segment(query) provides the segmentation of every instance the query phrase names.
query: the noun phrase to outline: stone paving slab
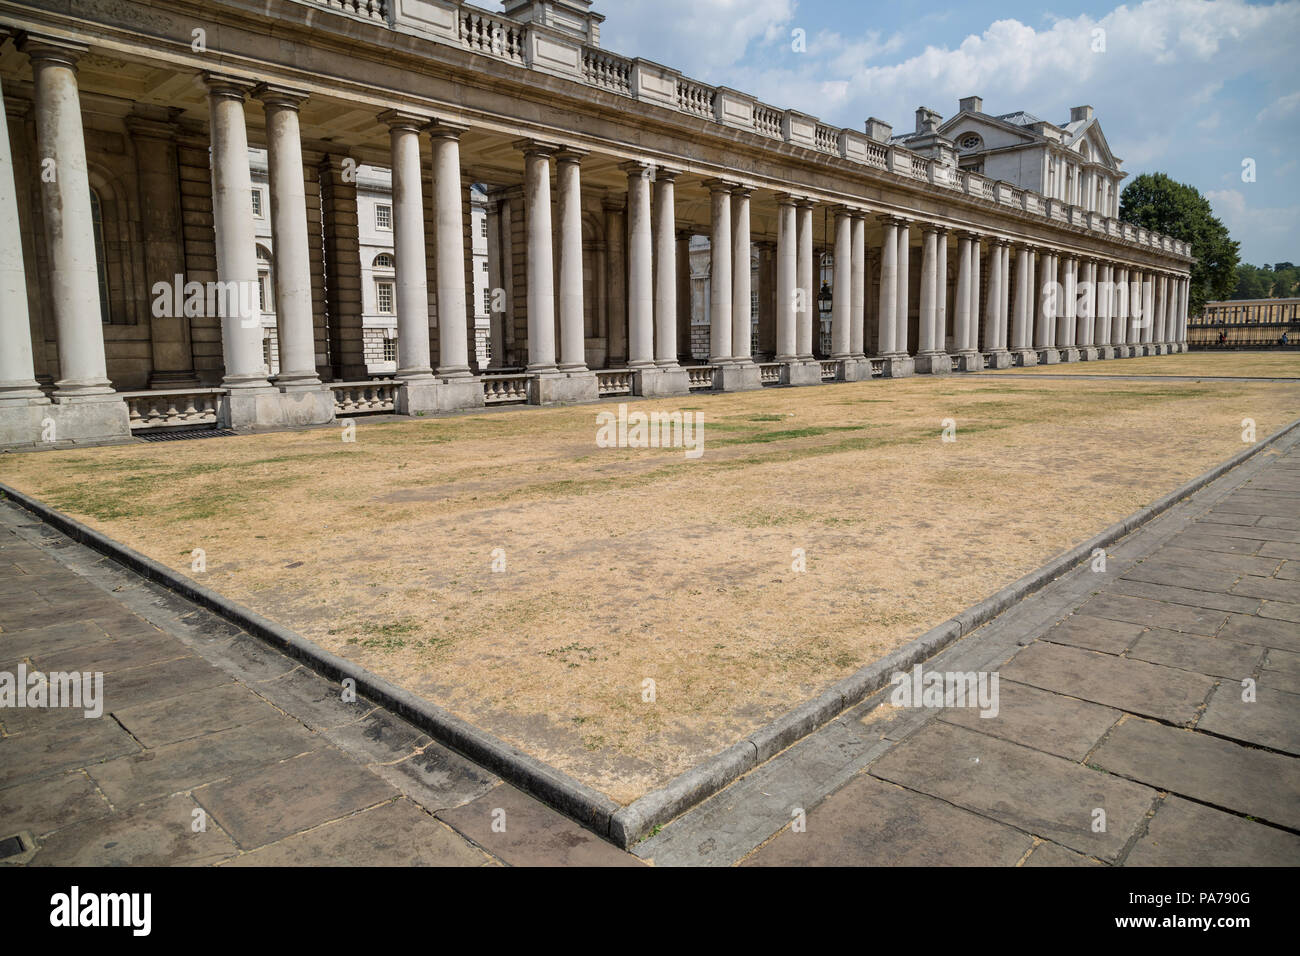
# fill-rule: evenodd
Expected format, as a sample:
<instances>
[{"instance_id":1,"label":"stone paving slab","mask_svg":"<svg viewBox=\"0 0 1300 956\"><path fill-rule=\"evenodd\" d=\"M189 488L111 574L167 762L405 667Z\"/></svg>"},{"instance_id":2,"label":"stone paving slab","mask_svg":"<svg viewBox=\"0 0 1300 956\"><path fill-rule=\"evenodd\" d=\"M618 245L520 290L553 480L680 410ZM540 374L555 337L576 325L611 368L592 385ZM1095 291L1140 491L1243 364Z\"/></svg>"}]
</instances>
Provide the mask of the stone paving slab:
<instances>
[{"instance_id":1,"label":"stone paving slab","mask_svg":"<svg viewBox=\"0 0 1300 956\"><path fill-rule=\"evenodd\" d=\"M1270 687L1260 686L1253 689L1253 700L1243 700L1244 691L1239 684L1225 683L1217 688L1197 726L1199 730L1251 744L1300 756L1300 696Z\"/></svg>"},{"instance_id":2,"label":"stone paving slab","mask_svg":"<svg viewBox=\"0 0 1300 956\"><path fill-rule=\"evenodd\" d=\"M254 723L277 716L279 712L266 701L242 684L226 683L190 694L138 705L115 711L115 716L122 726L148 749Z\"/></svg>"},{"instance_id":3,"label":"stone paving slab","mask_svg":"<svg viewBox=\"0 0 1300 956\"><path fill-rule=\"evenodd\" d=\"M0 789L0 834L8 835L27 830L39 837L75 823L107 816L111 811L111 806L83 771L74 771L55 775Z\"/></svg>"},{"instance_id":4,"label":"stone paving slab","mask_svg":"<svg viewBox=\"0 0 1300 956\"><path fill-rule=\"evenodd\" d=\"M229 866L479 866L491 864L492 858L405 798L293 835L274 844L234 858L223 864Z\"/></svg>"},{"instance_id":5,"label":"stone paving slab","mask_svg":"<svg viewBox=\"0 0 1300 956\"><path fill-rule=\"evenodd\" d=\"M1191 799L1244 814L1293 830L1300 827L1300 768L1295 759L1190 730L1172 727L1137 718L1129 718L1115 728L1094 754L1091 761L1101 769Z\"/></svg>"},{"instance_id":6,"label":"stone paving slab","mask_svg":"<svg viewBox=\"0 0 1300 956\"><path fill-rule=\"evenodd\" d=\"M1153 789L1035 750L935 720L889 751L869 767L872 775L930 795L1099 859L1114 862L1143 822L1157 795ZM1105 810L1106 831L1093 832L1094 810Z\"/></svg>"},{"instance_id":7,"label":"stone paving slab","mask_svg":"<svg viewBox=\"0 0 1300 956\"><path fill-rule=\"evenodd\" d=\"M1087 867L1104 865L1098 861L1066 849L1050 842L1044 841L1038 844L1024 861L1022 865L1026 867Z\"/></svg>"},{"instance_id":8,"label":"stone paving slab","mask_svg":"<svg viewBox=\"0 0 1300 956\"><path fill-rule=\"evenodd\" d=\"M1300 837L1244 818L1170 795L1162 801L1146 831L1129 854L1125 865L1170 867L1189 866L1263 866L1294 867L1300 859Z\"/></svg>"},{"instance_id":9,"label":"stone paving slab","mask_svg":"<svg viewBox=\"0 0 1300 956\"><path fill-rule=\"evenodd\" d=\"M127 812L85 822L58 831L41 840L30 865L83 866L165 866L214 864L233 856L238 852L231 839L214 824L196 833L193 828L197 806L188 794L175 794L160 801Z\"/></svg>"},{"instance_id":10,"label":"stone paving slab","mask_svg":"<svg viewBox=\"0 0 1300 956\"><path fill-rule=\"evenodd\" d=\"M984 718L976 708L946 708L939 715L941 720L981 732L991 733L1004 739L1047 753L1078 761L1083 759L1121 715L1121 710L1004 679L1000 682L998 714Z\"/></svg>"},{"instance_id":11,"label":"stone paving slab","mask_svg":"<svg viewBox=\"0 0 1300 956\"><path fill-rule=\"evenodd\" d=\"M242 849L252 849L269 844L298 832L392 800L398 796L398 791L333 747L288 759L239 778L207 785L194 791L194 797ZM320 787L321 781L330 781L330 787Z\"/></svg>"},{"instance_id":12,"label":"stone paving slab","mask_svg":"<svg viewBox=\"0 0 1300 956\"><path fill-rule=\"evenodd\" d=\"M1081 612L1072 615L1054 626L1041 637L1043 641L1069 645L1119 655L1132 646L1144 631L1143 625L1093 616Z\"/></svg>"},{"instance_id":13,"label":"stone paving slab","mask_svg":"<svg viewBox=\"0 0 1300 956\"><path fill-rule=\"evenodd\" d=\"M936 799L917 794L870 776L861 774L806 815L806 830L798 833L789 827L743 862L749 866L1013 866L1028 853L1034 840L1023 832Z\"/></svg>"},{"instance_id":14,"label":"stone paving slab","mask_svg":"<svg viewBox=\"0 0 1300 956\"><path fill-rule=\"evenodd\" d=\"M1218 635L1221 638L1300 653L1300 630L1289 623L1277 620L1239 615L1229 615Z\"/></svg>"},{"instance_id":15,"label":"stone paving slab","mask_svg":"<svg viewBox=\"0 0 1300 956\"><path fill-rule=\"evenodd\" d=\"M554 810L538 802L515 788L503 783L480 797L462 806L438 812L438 817L505 862L517 866L619 866L642 865L635 857L618 849Z\"/></svg>"},{"instance_id":16,"label":"stone paving slab","mask_svg":"<svg viewBox=\"0 0 1300 956\"><path fill-rule=\"evenodd\" d=\"M1123 711L1148 715L1177 724L1187 724L1193 721L1214 685L1213 678L1130 659L1065 646L1039 642L1026 647L1001 669L1003 677L1069 696L1092 701Z\"/></svg>"},{"instance_id":17,"label":"stone paving slab","mask_svg":"<svg viewBox=\"0 0 1300 956\"><path fill-rule=\"evenodd\" d=\"M1120 594L1101 593L1080 607L1081 613L1152 627L1159 627L1209 636L1214 636L1227 618L1226 613Z\"/></svg>"},{"instance_id":18,"label":"stone paving slab","mask_svg":"<svg viewBox=\"0 0 1300 956\"><path fill-rule=\"evenodd\" d=\"M1261 662L1266 649L1255 645L1235 642L1221 638L1209 638L1158 628L1147 629L1128 653L1127 657L1209 676L1224 677L1238 681L1254 675Z\"/></svg>"},{"instance_id":19,"label":"stone paving slab","mask_svg":"<svg viewBox=\"0 0 1300 956\"><path fill-rule=\"evenodd\" d=\"M1260 599L1214 592L1123 579L1109 589L1110 593L1122 594L1212 611L1221 611L1251 615L1259 611L1261 604Z\"/></svg>"},{"instance_id":20,"label":"stone paving slab","mask_svg":"<svg viewBox=\"0 0 1300 956\"><path fill-rule=\"evenodd\" d=\"M1267 652L1266 660L1261 671L1259 682L1261 687L1272 687L1292 693L1300 694L1300 654L1282 650L1272 649Z\"/></svg>"}]
</instances>

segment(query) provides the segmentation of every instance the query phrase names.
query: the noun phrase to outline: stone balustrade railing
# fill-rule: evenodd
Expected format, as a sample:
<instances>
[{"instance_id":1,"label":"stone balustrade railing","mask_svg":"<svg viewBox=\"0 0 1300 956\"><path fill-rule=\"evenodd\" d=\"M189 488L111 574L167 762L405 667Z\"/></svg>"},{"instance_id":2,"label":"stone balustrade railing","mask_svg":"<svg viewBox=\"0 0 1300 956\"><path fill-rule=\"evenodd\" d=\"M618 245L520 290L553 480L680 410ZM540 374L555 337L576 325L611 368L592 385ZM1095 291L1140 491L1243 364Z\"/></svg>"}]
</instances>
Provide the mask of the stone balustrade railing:
<instances>
[{"instance_id":1,"label":"stone balustrade railing","mask_svg":"<svg viewBox=\"0 0 1300 956\"><path fill-rule=\"evenodd\" d=\"M534 376L526 374L506 374L502 375L485 375L481 377L485 404L490 405L525 403L529 401L530 386Z\"/></svg>"},{"instance_id":2,"label":"stone balustrade railing","mask_svg":"<svg viewBox=\"0 0 1300 956\"><path fill-rule=\"evenodd\" d=\"M598 391L601 396L631 395L633 390L633 371L625 369L595 370L598 383Z\"/></svg>"},{"instance_id":3,"label":"stone balustrade railing","mask_svg":"<svg viewBox=\"0 0 1300 956\"><path fill-rule=\"evenodd\" d=\"M463 46L471 51L492 56L525 65L526 26L499 15L463 4L458 10L457 21L458 39Z\"/></svg>"},{"instance_id":4,"label":"stone balustrade railing","mask_svg":"<svg viewBox=\"0 0 1300 956\"><path fill-rule=\"evenodd\" d=\"M368 19L383 21L387 19L388 9L387 0L311 0L316 5L323 6L334 10Z\"/></svg>"},{"instance_id":5,"label":"stone balustrade railing","mask_svg":"<svg viewBox=\"0 0 1300 956\"><path fill-rule=\"evenodd\" d=\"M397 391L399 384L391 379L373 379L375 380L344 382L332 382L327 384L333 394L335 416L390 412L395 409Z\"/></svg>"},{"instance_id":6,"label":"stone balustrade railing","mask_svg":"<svg viewBox=\"0 0 1300 956\"><path fill-rule=\"evenodd\" d=\"M534 23L521 23L458 0L428 0L394 5L394 0L304 0L312 5L362 18L389 22L393 27L552 75L568 76L595 89L679 111L728 127L743 129L900 176L906 180L931 184L1047 219L1180 256L1190 256L1190 244L1140 231L1133 232L1110 217L1089 218L1075 207L971 173L964 173L902 147L874 140L858 130L836 128L798 111L778 109L740 92L695 81L676 70L639 58L627 58L604 50L576 34Z\"/></svg>"},{"instance_id":7,"label":"stone balustrade railing","mask_svg":"<svg viewBox=\"0 0 1300 956\"><path fill-rule=\"evenodd\" d=\"M714 374L717 367L712 365L693 365L686 366L688 373L688 386L690 390L707 390L714 388Z\"/></svg>"},{"instance_id":8,"label":"stone balustrade railing","mask_svg":"<svg viewBox=\"0 0 1300 956\"><path fill-rule=\"evenodd\" d=\"M127 404L131 430L137 430L183 426L215 426L219 423L221 402L226 393L224 388L204 388L200 389L152 390L118 393Z\"/></svg>"},{"instance_id":9,"label":"stone balustrade railing","mask_svg":"<svg viewBox=\"0 0 1300 956\"><path fill-rule=\"evenodd\" d=\"M840 362L837 360L820 360L820 376L823 381L833 381L837 378Z\"/></svg>"},{"instance_id":10,"label":"stone balustrade railing","mask_svg":"<svg viewBox=\"0 0 1300 956\"><path fill-rule=\"evenodd\" d=\"M758 363L759 375L761 385L767 386L780 384L782 369L785 363L774 362L770 363Z\"/></svg>"},{"instance_id":11,"label":"stone balustrade railing","mask_svg":"<svg viewBox=\"0 0 1300 956\"><path fill-rule=\"evenodd\" d=\"M870 373L873 378L883 377L884 373L884 359L869 358Z\"/></svg>"}]
</instances>

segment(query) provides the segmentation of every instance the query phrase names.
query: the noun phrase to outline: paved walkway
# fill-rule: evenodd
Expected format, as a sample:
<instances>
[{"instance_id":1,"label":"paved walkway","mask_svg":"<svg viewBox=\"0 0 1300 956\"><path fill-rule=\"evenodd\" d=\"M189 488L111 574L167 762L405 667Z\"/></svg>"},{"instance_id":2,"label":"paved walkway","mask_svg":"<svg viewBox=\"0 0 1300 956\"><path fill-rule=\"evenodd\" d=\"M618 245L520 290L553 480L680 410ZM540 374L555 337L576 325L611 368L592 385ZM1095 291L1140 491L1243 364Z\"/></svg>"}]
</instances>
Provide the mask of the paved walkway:
<instances>
[{"instance_id":1,"label":"paved walkway","mask_svg":"<svg viewBox=\"0 0 1300 956\"><path fill-rule=\"evenodd\" d=\"M879 707L884 692L832 722L637 846L636 855L660 865L796 864L1300 864L1300 504L1300 434L1258 456L1114 546L1104 573L1077 568L926 664L926 671L998 671L1000 713ZM68 539L8 503L0 502L0 672L97 670L105 673L105 715L95 720L69 710L0 708L0 839L23 831L35 837L35 851L8 861L38 864L634 864L639 862L372 704L342 702L340 688L231 625ZM1242 680L1254 680L1255 702L1242 702ZM791 827L796 810L804 811L806 827Z\"/></svg>"},{"instance_id":2,"label":"paved walkway","mask_svg":"<svg viewBox=\"0 0 1300 956\"><path fill-rule=\"evenodd\" d=\"M660 865L891 865L982 864L1029 865L1300 865L1300 571L1300 435L1292 435L1130 535L1111 549L1105 573L1082 565L924 665L927 672L998 671L1000 707L997 717L980 717L977 710L879 707L888 689L801 741L636 847L637 854ZM1243 680L1253 680L1255 702L1243 702Z\"/></svg>"},{"instance_id":3,"label":"paved walkway","mask_svg":"<svg viewBox=\"0 0 1300 956\"><path fill-rule=\"evenodd\" d=\"M87 718L81 710L0 708L0 839L23 832L34 838L35 850L1 861L35 865L198 864L515 865L539 863L639 865L632 857L367 701L343 703L340 687L206 611L142 579L47 527L10 503L0 501L0 673L16 674L21 662L31 671L103 671L105 707L101 718Z\"/></svg>"}]
</instances>

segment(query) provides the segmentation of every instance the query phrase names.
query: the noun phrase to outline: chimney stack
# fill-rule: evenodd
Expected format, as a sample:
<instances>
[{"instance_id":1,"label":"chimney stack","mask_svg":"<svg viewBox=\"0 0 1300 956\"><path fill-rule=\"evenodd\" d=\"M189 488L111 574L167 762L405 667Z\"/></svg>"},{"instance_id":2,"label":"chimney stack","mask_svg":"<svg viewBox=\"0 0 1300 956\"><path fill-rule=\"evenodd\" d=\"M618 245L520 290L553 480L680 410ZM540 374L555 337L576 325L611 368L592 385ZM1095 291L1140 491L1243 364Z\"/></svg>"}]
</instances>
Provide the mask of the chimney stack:
<instances>
[{"instance_id":1,"label":"chimney stack","mask_svg":"<svg viewBox=\"0 0 1300 956\"><path fill-rule=\"evenodd\" d=\"M982 98L978 96L969 96L959 100L959 110L966 112L973 112L977 113L982 112Z\"/></svg>"}]
</instances>

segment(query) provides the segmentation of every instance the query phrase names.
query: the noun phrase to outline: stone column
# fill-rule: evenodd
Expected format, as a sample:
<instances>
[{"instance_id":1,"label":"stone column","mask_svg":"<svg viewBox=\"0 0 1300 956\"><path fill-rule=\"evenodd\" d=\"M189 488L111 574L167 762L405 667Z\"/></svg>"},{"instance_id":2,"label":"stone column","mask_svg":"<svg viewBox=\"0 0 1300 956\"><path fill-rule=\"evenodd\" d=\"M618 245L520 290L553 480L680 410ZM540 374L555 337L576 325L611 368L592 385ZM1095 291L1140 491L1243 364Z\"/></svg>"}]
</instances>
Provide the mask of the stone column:
<instances>
[{"instance_id":1,"label":"stone column","mask_svg":"<svg viewBox=\"0 0 1300 956\"><path fill-rule=\"evenodd\" d=\"M1076 284L1078 261L1072 256L1068 256L1063 259L1062 282L1062 300L1057 321L1056 345L1062 362L1077 362L1079 358L1075 335L1076 329L1076 311L1077 307Z\"/></svg>"},{"instance_id":2,"label":"stone column","mask_svg":"<svg viewBox=\"0 0 1300 956\"><path fill-rule=\"evenodd\" d=\"M936 286L935 290L936 304L935 339L937 352L948 354L947 342L948 316L947 302L948 296L948 229L939 226L936 236ZM951 372L951 361L944 363L944 372ZM954 344L953 351L958 347Z\"/></svg>"},{"instance_id":3,"label":"stone column","mask_svg":"<svg viewBox=\"0 0 1300 956\"><path fill-rule=\"evenodd\" d=\"M979 351L979 343L978 338L980 319L981 263L982 252L981 237L971 233L971 274L970 297L970 321L965 349L979 356L978 367L968 367L968 364L973 365L976 360L972 357L968 363L963 362L963 371L978 371L984 367L983 356Z\"/></svg>"},{"instance_id":4,"label":"stone column","mask_svg":"<svg viewBox=\"0 0 1300 956\"><path fill-rule=\"evenodd\" d=\"M262 332L256 292L258 280L251 198L251 179L243 102L250 83L209 74L205 76L209 94L213 203L218 281L228 290L237 290L238 308L227 308L222 320L223 353L225 362L224 386L231 389L269 388L263 365ZM240 423L251 423L260 416L251 411L252 418Z\"/></svg>"},{"instance_id":5,"label":"stone column","mask_svg":"<svg viewBox=\"0 0 1300 956\"><path fill-rule=\"evenodd\" d=\"M465 222L462 204L462 188L459 139L466 127L440 122L431 127L433 208L436 241L435 264L439 337L439 363L436 374L442 386L454 380L471 378L468 344L465 253ZM461 402L482 405L481 386L462 383L455 387ZM440 392L446 393L448 389L440 387ZM476 394L480 400L472 402Z\"/></svg>"},{"instance_id":6,"label":"stone column","mask_svg":"<svg viewBox=\"0 0 1300 956\"><path fill-rule=\"evenodd\" d=\"M992 238L989 244L989 270L985 311L985 336L984 349L989 368L1005 368L1010 366L1010 354L1002 347L1002 335L1000 326L1005 325L1005 314L1003 305L1004 253L1007 242L999 238Z\"/></svg>"},{"instance_id":7,"label":"stone column","mask_svg":"<svg viewBox=\"0 0 1300 956\"><path fill-rule=\"evenodd\" d=\"M882 225L883 237L880 265L877 344L879 356L888 359L897 358L897 261L898 220L891 218L885 218Z\"/></svg>"},{"instance_id":8,"label":"stone column","mask_svg":"<svg viewBox=\"0 0 1300 956\"><path fill-rule=\"evenodd\" d=\"M1155 294L1155 273L1143 273L1143 280L1142 342L1144 347L1143 354L1148 355L1155 354L1154 339L1156 313Z\"/></svg>"},{"instance_id":9,"label":"stone column","mask_svg":"<svg viewBox=\"0 0 1300 956\"><path fill-rule=\"evenodd\" d=\"M897 245L897 275L896 348L900 355L908 356L906 365L909 375L914 371L914 363L909 354L910 290L910 221L899 219Z\"/></svg>"},{"instance_id":10,"label":"stone column","mask_svg":"<svg viewBox=\"0 0 1300 956\"><path fill-rule=\"evenodd\" d=\"M1098 288L1095 296L1097 315L1095 326L1095 339L1099 359L1111 359L1114 353L1111 343L1111 333L1113 298L1113 277L1112 266L1108 263L1103 263L1098 266L1099 271Z\"/></svg>"},{"instance_id":11,"label":"stone column","mask_svg":"<svg viewBox=\"0 0 1300 956\"><path fill-rule=\"evenodd\" d=\"M1000 349L1009 354L1008 345L1008 334L1010 325L1009 316L1009 309L1012 283L1011 262L1012 245L1008 241L1002 248L1001 266L1003 275L999 311L998 322Z\"/></svg>"},{"instance_id":12,"label":"stone column","mask_svg":"<svg viewBox=\"0 0 1300 956\"><path fill-rule=\"evenodd\" d=\"M396 111L385 111L378 118L389 126L392 169L393 229L398 352L396 378L403 383L398 395L398 411L409 415L434 407L430 353L425 222L419 142L419 131L428 123L426 118Z\"/></svg>"},{"instance_id":13,"label":"stone column","mask_svg":"<svg viewBox=\"0 0 1300 956\"><path fill-rule=\"evenodd\" d=\"M559 370L571 372L586 372L585 341L583 252L580 164L586 151L569 148L556 152L557 188L559 193L560 245L558 261L559 280L560 338ZM669 248L667 278L672 281L672 252ZM669 290L669 304L675 311L674 287ZM670 336L668 346L675 350L675 339Z\"/></svg>"},{"instance_id":14,"label":"stone column","mask_svg":"<svg viewBox=\"0 0 1300 956\"><path fill-rule=\"evenodd\" d=\"M710 191L711 200L710 271L710 364L719 365L731 361L733 304L731 192L735 184L719 180L709 180L704 184Z\"/></svg>"},{"instance_id":15,"label":"stone column","mask_svg":"<svg viewBox=\"0 0 1300 956\"><path fill-rule=\"evenodd\" d=\"M33 71L37 152L42 164L39 178L50 274L51 309L57 331L60 372L54 395L57 403L94 401L117 402L107 374L88 174L76 66L85 46L26 35L18 46L30 58ZM252 232L251 197L245 207L250 228L247 255L256 277ZM112 429L109 437L121 437L125 431ZM262 361L259 340L256 360ZM53 175L45 175L46 164Z\"/></svg>"},{"instance_id":16,"label":"stone column","mask_svg":"<svg viewBox=\"0 0 1300 956\"><path fill-rule=\"evenodd\" d=\"M490 353L489 368L498 368L506 365L506 338L505 329L507 313L496 308L499 303L496 290L505 291L507 270L504 262L502 238L503 217L502 212L503 201L492 195L485 213L487 222L490 301L489 322L489 349Z\"/></svg>"},{"instance_id":17,"label":"stone column","mask_svg":"<svg viewBox=\"0 0 1300 956\"><path fill-rule=\"evenodd\" d=\"M675 220L675 181L680 171L660 166L656 172L654 190L653 240L655 248L654 277L654 369L646 368L635 373L639 387L636 392L642 396L689 393L689 373L677 363L681 332L679 294L686 296L687 306L685 324L687 345L689 341L689 236L685 242L679 241ZM687 286L683 291L679 268L685 269ZM683 256L681 246L687 246Z\"/></svg>"},{"instance_id":18,"label":"stone column","mask_svg":"<svg viewBox=\"0 0 1300 956\"><path fill-rule=\"evenodd\" d=\"M968 233L957 233L957 278L954 302L954 347L960 371L977 371L980 369L970 367L972 351L968 348L972 337L971 328L972 239Z\"/></svg>"},{"instance_id":19,"label":"stone column","mask_svg":"<svg viewBox=\"0 0 1300 956\"><path fill-rule=\"evenodd\" d=\"M1083 265L1083 292L1078 311L1079 328L1076 338L1080 353L1080 359L1086 361L1095 361L1098 355L1095 345L1095 331L1097 311L1097 261L1088 259Z\"/></svg>"},{"instance_id":20,"label":"stone column","mask_svg":"<svg viewBox=\"0 0 1300 956\"><path fill-rule=\"evenodd\" d=\"M38 386L35 377L28 298L18 211L18 196L12 172L13 162L2 90L0 90L0 446L27 444L41 439L40 420L46 413L50 403Z\"/></svg>"},{"instance_id":21,"label":"stone column","mask_svg":"<svg viewBox=\"0 0 1300 956\"><path fill-rule=\"evenodd\" d=\"M527 311L529 372L546 374L556 372L554 262L550 185L550 158L554 148L539 143L528 142L516 144L525 154L525 186Z\"/></svg>"},{"instance_id":22,"label":"stone column","mask_svg":"<svg viewBox=\"0 0 1300 956\"><path fill-rule=\"evenodd\" d=\"M797 361L797 323L796 300L798 296L797 275L797 212L794 198L785 194L777 196L777 216L778 236L777 243L776 350L775 361L787 364Z\"/></svg>"},{"instance_id":23,"label":"stone column","mask_svg":"<svg viewBox=\"0 0 1300 956\"><path fill-rule=\"evenodd\" d=\"M1159 303L1157 335L1156 340L1159 344L1159 352L1164 355L1169 351L1168 344L1170 340L1168 327L1171 313L1170 304L1170 291L1171 285L1170 278L1165 274L1161 274L1159 280Z\"/></svg>"},{"instance_id":24,"label":"stone column","mask_svg":"<svg viewBox=\"0 0 1300 956\"><path fill-rule=\"evenodd\" d=\"M832 294L832 358L841 362L851 357L851 330L853 299L853 267L852 222L849 208L837 207L834 212L834 264Z\"/></svg>"},{"instance_id":25,"label":"stone column","mask_svg":"<svg viewBox=\"0 0 1300 956\"><path fill-rule=\"evenodd\" d=\"M652 164L641 161L629 161L619 166L627 174L628 246L628 286L629 368L644 369L654 366L653 285L653 251L651 189Z\"/></svg>"},{"instance_id":26,"label":"stone column","mask_svg":"<svg viewBox=\"0 0 1300 956\"><path fill-rule=\"evenodd\" d=\"M315 337L311 288L311 273L304 176L298 115L306 94L262 83L255 92L264 105L267 132L271 222L275 254L274 286L281 369L274 382L286 391L308 390L320 392L320 382L315 363Z\"/></svg>"},{"instance_id":27,"label":"stone column","mask_svg":"<svg viewBox=\"0 0 1300 956\"><path fill-rule=\"evenodd\" d=\"M797 280L800 291L800 310L797 323L797 347L799 360L806 365L816 364L813 356L814 326L817 313L817 296L816 271L814 265L812 227L812 209L815 204L812 200L804 199L797 202L797 223L798 251ZM818 366L816 382L820 382L820 366Z\"/></svg>"},{"instance_id":28,"label":"stone column","mask_svg":"<svg viewBox=\"0 0 1300 956\"><path fill-rule=\"evenodd\" d=\"M1046 251L1042 255L1042 273L1036 295L1039 304L1038 319L1035 331L1035 345L1039 364L1057 364L1061 357L1054 343L1054 334L1060 298L1057 283L1057 256L1054 252Z\"/></svg>"},{"instance_id":29,"label":"stone column","mask_svg":"<svg viewBox=\"0 0 1300 956\"><path fill-rule=\"evenodd\" d=\"M1114 289L1111 338L1114 348L1114 357L1123 358L1128 356L1127 337L1127 302L1128 298L1127 277L1127 269L1116 265L1114 273Z\"/></svg>"},{"instance_id":30,"label":"stone column","mask_svg":"<svg viewBox=\"0 0 1300 956\"><path fill-rule=\"evenodd\" d=\"M1018 366L1031 366L1036 364L1038 358L1031 347L1030 338L1030 329L1033 311L1032 248L1025 245L1017 245L1013 327L1012 325L1011 346L1014 363Z\"/></svg>"},{"instance_id":31,"label":"stone column","mask_svg":"<svg viewBox=\"0 0 1300 956\"><path fill-rule=\"evenodd\" d=\"M753 190L745 186L736 186L732 191L731 207L732 271L732 343L730 353L735 362L752 364L752 295L750 213L750 198Z\"/></svg>"},{"instance_id":32,"label":"stone column","mask_svg":"<svg viewBox=\"0 0 1300 956\"><path fill-rule=\"evenodd\" d=\"M939 231L935 225L927 224L922 229L922 255L918 331L918 350L914 366L917 373L944 374L950 371L950 364L938 341L938 298L939 292L938 269L938 253Z\"/></svg>"},{"instance_id":33,"label":"stone column","mask_svg":"<svg viewBox=\"0 0 1300 956\"><path fill-rule=\"evenodd\" d=\"M851 227L850 340L850 355L860 370L854 373L857 378L869 378L869 368L865 360L865 310L867 293L865 247L865 214L860 210L855 209L850 212Z\"/></svg>"}]
</instances>

